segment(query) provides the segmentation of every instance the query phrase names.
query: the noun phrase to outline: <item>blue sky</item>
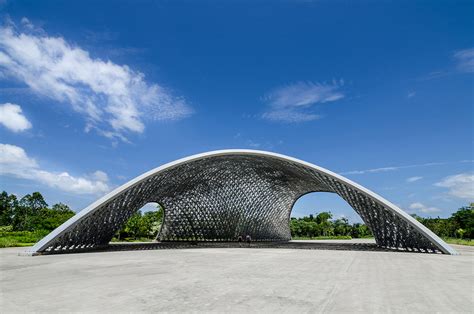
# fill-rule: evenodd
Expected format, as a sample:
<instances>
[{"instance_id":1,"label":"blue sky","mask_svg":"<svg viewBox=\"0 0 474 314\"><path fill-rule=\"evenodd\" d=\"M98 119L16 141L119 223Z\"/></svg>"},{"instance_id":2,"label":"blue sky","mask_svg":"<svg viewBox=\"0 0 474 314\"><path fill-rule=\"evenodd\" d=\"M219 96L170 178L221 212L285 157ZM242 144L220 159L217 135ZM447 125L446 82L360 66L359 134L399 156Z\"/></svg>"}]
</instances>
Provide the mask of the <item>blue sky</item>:
<instances>
[{"instance_id":1,"label":"blue sky","mask_svg":"<svg viewBox=\"0 0 474 314\"><path fill-rule=\"evenodd\" d=\"M0 187L19 196L39 189L50 203L65 202L78 211L105 193L149 169L185 156L206 151L227 148L247 148L274 151L308 161L344 175L376 192L409 212L427 216L445 216L474 200L473 145L474 1L422 1L228 1L19 1L1 0L0 5L1 30L0 37ZM293 215L297 216L325 210L357 220L353 211L336 196L311 194L297 202Z\"/></svg>"}]
</instances>

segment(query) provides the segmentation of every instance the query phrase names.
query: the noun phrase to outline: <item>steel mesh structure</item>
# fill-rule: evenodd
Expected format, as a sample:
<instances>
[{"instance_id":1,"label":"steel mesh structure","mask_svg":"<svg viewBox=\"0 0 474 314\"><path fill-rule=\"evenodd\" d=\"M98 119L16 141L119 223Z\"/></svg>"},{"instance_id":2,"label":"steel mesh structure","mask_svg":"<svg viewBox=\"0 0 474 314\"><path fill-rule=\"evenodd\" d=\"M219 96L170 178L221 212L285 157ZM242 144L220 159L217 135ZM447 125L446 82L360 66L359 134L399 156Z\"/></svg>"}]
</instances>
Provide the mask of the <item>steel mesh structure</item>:
<instances>
[{"instance_id":1,"label":"steel mesh structure","mask_svg":"<svg viewBox=\"0 0 474 314\"><path fill-rule=\"evenodd\" d=\"M158 202L164 209L164 219L159 236L160 241L235 241L238 236L249 234L256 241L287 241L291 238L289 226L290 213L295 202L302 195L312 192L335 192L349 203L372 231L379 246L390 248L402 248L407 250L456 254L454 250L421 224L397 207L374 193L345 178L320 167L286 156L268 152L248 150L226 150L200 154L179 160L147 172L112 192L83 210L36 244L29 253L51 253L79 251L106 246L131 215L149 202Z\"/></svg>"}]
</instances>

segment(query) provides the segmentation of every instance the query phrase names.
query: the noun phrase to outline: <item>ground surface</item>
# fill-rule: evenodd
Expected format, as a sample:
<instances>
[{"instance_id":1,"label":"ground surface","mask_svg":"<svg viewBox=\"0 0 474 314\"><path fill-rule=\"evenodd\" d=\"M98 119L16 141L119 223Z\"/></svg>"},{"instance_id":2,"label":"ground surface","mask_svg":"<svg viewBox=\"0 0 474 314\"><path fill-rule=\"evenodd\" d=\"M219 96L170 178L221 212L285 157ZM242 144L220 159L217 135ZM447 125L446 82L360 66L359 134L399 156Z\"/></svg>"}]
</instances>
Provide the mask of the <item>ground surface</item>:
<instances>
[{"instance_id":1,"label":"ground surface","mask_svg":"<svg viewBox=\"0 0 474 314\"><path fill-rule=\"evenodd\" d=\"M474 308L473 291L474 273L474 247L454 246L462 254L458 256L351 249L343 250L335 249L233 248L168 249L164 250L138 250L40 256L18 256L25 248L0 249L0 307L4 313L31 311L51 312L92 311L98 312L139 311L154 312L158 311L179 312L187 311L244 312L395 312L403 313L424 312L472 312Z\"/></svg>"}]
</instances>

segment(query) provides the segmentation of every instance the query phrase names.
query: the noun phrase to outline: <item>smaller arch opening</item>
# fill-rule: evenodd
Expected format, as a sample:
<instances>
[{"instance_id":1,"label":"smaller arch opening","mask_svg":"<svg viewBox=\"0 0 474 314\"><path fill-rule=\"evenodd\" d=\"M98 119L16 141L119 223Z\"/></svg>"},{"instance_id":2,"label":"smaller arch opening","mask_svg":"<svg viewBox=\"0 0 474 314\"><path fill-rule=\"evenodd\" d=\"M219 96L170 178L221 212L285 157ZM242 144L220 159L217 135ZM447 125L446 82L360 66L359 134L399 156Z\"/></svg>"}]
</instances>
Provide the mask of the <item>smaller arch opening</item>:
<instances>
[{"instance_id":1,"label":"smaller arch opening","mask_svg":"<svg viewBox=\"0 0 474 314\"><path fill-rule=\"evenodd\" d=\"M152 242L157 241L160 232L164 217L164 208L159 203L153 202L149 202L143 206L132 215L124 224L120 230L118 230L110 242Z\"/></svg>"},{"instance_id":2,"label":"smaller arch opening","mask_svg":"<svg viewBox=\"0 0 474 314\"><path fill-rule=\"evenodd\" d=\"M350 205L336 193L324 192L311 192L300 197L293 206L291 213L290 224L290 228L292 239L338 239L371 238L372 234L370 230L364 223L360 217Z\"/></svg>"}]
</instances>

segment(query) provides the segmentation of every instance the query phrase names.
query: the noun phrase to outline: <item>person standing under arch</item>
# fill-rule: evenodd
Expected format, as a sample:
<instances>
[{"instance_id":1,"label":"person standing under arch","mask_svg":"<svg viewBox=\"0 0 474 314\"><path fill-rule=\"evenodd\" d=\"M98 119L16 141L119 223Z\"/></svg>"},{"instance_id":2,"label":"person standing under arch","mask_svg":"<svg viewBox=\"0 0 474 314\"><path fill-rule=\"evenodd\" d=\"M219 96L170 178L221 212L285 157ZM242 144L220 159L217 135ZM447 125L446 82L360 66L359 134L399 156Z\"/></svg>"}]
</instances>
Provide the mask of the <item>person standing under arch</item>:
<instances>
[{"instance_id":1,"label":"person standing under arch","mask_svg":"<svg viewBox=\"0 0 474 314\"><path fill-rule=\"evenodd\" d=\"M250 247L251 240L251 236L247 234L246 237L246 241L249 247Z\"/></svg>"}]
</instances>

